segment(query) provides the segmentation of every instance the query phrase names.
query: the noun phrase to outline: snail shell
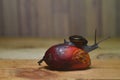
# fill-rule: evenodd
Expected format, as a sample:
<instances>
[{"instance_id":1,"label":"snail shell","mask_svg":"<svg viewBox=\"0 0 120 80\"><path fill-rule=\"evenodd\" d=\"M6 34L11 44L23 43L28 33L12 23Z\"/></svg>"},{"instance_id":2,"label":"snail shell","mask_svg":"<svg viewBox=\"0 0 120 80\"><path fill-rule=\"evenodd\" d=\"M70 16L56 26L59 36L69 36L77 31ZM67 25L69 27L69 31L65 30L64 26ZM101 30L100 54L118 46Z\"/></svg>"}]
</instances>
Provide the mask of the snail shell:
<instances>
[{"instance_id":1,"label":"snail shell","mask_svg":"<svg viewBox=\"0 0 120 80\"><path fill-rule=\"evenodd\" d=\"M64 70L63 69L67 70L68 68L68 70L71 69L69 70L78 69L85 69L89 67L91 62L90 63L90 58L88 53L82 49L78 48L75 46L74 46L67 44L61 44L53 46L46 51L44 58L44 60L50 68L55 69L60 69Z\"/></svg>"}]
</instances>

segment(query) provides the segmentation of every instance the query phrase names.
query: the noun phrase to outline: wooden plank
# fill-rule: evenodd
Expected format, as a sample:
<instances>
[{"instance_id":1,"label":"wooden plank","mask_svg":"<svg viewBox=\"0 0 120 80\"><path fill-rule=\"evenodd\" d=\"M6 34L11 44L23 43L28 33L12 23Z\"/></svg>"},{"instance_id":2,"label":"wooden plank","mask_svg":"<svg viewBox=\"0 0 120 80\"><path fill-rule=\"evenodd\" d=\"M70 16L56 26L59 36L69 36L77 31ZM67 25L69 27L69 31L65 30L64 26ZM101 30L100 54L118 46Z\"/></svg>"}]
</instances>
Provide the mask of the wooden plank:
<instances>
[{"instance_id":1,"label":"wooden plank","mask_svg":"<svg viewBox=\"0 0 120 80\"><path fill-rule=\"evenodd\" d=\"M37 5L37 0L31 0L30 4L31 8L30 7L31 11L30 10L31 15L30 13L31 19L31 36L38 36L38 26L39 28L38 23L38 14L37 7L36 3Z\"/></svg>"},{"instance_id":2,"label":"wooden plank","mask_svg":"<svg viewBox=\"0 0 120 80\"><path fill-rule=\"evenodd\" d=\"M116 36L120 37L118 36L120 36L120 30L119 32L120 28L120 9L119 11L120 5L120 0L116 0Z\"/></svg>"},{"instance_id":3,"label":"wooden plank","mask_svg":"<svg viewBox=\"0 0 120 80\"><path fill-rule=\"evenodd\" d=\"M3 80L13 79L16 80L32 80L30 79L35 80L35 79L40 80L54 80L52 79L57 80L77 80L75 79L80 80L80 79L85 80L102 80L100 79L105 80L119 80L120 78L119 73L120 75L120 62L117 60L92 60L93 63L92 64L91 68L86 70L67 71L55 71L45 68L46 64L44 63L42 63L42 66L38 66L37 61L38 60L0 60L0 79Z\"/></svg>"},{"instance_id":4,"label":"wooden plank","mask_svg":"<svg viewBox=\"0 0 120 80\"><path fill-rule=\"evenodd\" d=\"M76 35L74 34L78 35L82 35L85 36L86 34L86 25L85 18L86 14L85 10L86 12L85 4L85 0L70 0L70 17L69 15L70 19L69 17L70 21L69 26L70 26L69 28L70 30L70 34L72 35Z\"/></svg>"},{"instance_id":5,"label":"wooden plank","mask_svg":"<svg viewBox=\"0 0 120 80\"><path fill-rule=\"evenodd\" d=\"M19 18L19 26L20 24L19 28L20 34L22 36L30 36L31 34L31 18L30 13L31 15L30 10L30 0L22 0L18 1L19 6L18 7L19 12L18 10L19 14L18 12Z\"/></svg>"},{"instance_id":6,"label":"wooden plank","mask_svg":"<svg viewBox=\"0 0 120 80\"><path fill-rule=\"evenodd\" d=\"M115 28L116 24L116 21L115 23L116 19L116 13L115 9L116 11L115 7L116 3L115 5L115 0L102 0L102 6L103 4L102 9L102 13L103 17L102 15L103 23L103 29L102 27L103 31L103 35L106 36L110 36L108 35L112 36L115 36L116 34L116 26Z\"/></svg>"},{"instance_id":7,"label":"wooden plank","mask_svg":"<svg viewBox=\"0 0 120 80\"><path fill-rule=\"evenodd\" d=\"M16 6L17 6L16 0L8 1L10 0L3 0L3 12L4 16L3 14L4 18L4 31L6 32L4 32L6 36L17 36L18 34L18 27L17 14L17 10Z\"/></svg>"},{"instance_id":8,"label":"wooden plank","mask_svg":"<svg viewBox=\"0 0 120 80\"><path fill-rule=\"evenodd\" d=\"M65 36L63 37L68 36L69 32L69 24L68 26L69 22L69 17L68 19L69 15L68 16L69 10L68 12L69 8L69 1L67 0L54 0L53 3L54 7L53 5L53 16L54 14L53 19L54 23L52 24L54 25L55 37L61 37Z\"/></svg>"},{"instance_id":9,"label":"wooden plank","mask_svg":"<svg viewBox=\"0 0 120 80\"><path fill-rule=\"evenodd\" d=\"M37 4L35 5L37 5L38 17L38 27L39 25L38 29L38 33L40 37L47 37L52 36L50 37L54 36L54 35L53 31L54 33L53 24L53 19L52 6L52 1L50 0L37 0Z\"/></svg>"},{"instance_id":10,"label":"wooden plank","mask_svg":"<svg viewBox=\"0 0 120 80\"><path fill-rule=\"evenodd\" d=\"M13 36L18 36L19 34L18 35L19 29L18 31L19 27L18 24L18 20L17 7L17 1L15 0L10 1L12 2L11 5L11 10L12 8L11 13L12 11L11 15L12 13L11 19L13 19L12 23L10 24L14 24L12 26L13 31L14 29L13 33L14 31ZM9 27L9 26L8 25L8 27Z\"/></svg>"},{"instance_id":11,"label":"wooden plank","mask_svg":"<svg viewBox=\"0 0 120 80\"><path fill-rule=\"evenodd\" d=\"M64 14L55 14L54 17L54 32L55 30L54 34L55 32L54 36L57 37L67 37L69 35L68 22L68 15Z\"/></svg>"},{"instance_id":12,"label":"wooden plank","mask_svg":"<svg viewBox=\"0 0 120 80\"><path fill-rule=\"evenodd\" d=\"M101 0L86 0L86 22L87 36L92 37L94 36L95 29L97 29L97 37L99 35L100 36L102 31L101 30L102 26L101 15L102 17L101 12L102 14L101 9L101 5L102 7L101 2Z\"/></svg>"},{"instance_id":13,"label":"wooden plank","mask_svg":"<svg viewBox=\"0 0 120 80\"><path fill-rule=\"evenodd\" d=\"M42 58L44 53L41 50L42 49L47 50L49 45L50 46L54 44L52 43L60 43L60 40L56 39L50 39L32 38L0 38L0 80L119 80L120 78L120 48L120 38L112 38L104 42L100 45L102 49L98 49L94 51L89 54L91 59L91 65L89 69L83 70L65 71L52 70L45 66L48 66L43 62L40 67L37 63L39 60L34 57L28 59L25 57L30 57L32 53L33 56L39 55L35 53L37 52L41 55L38 57ZM8 56L15 57L11 59L6 56ZM6 55L3 59L3 54L7 54ZM24 56L19 56L16 54L20 54ZM23 53L27 53L27 55L25 54ZM15 44L18 43L20 44ZM111 45L112 42L112 47ZM91 40L90 42L92 42ZM40 50L38 50L39 48Z\"/></svg>"},{"instance_id":14,"label":"wooden plank","mask_svg":"<svg viewBox=\"0 0 120 80\"><path fill-rule=\"evenodd\" d=\"M3 0L0 0L0 36L3 36L4 34L4 24L3 11Z\"/></svg>"},{"instance_id":15,"label":"wooden plank","mask_svg":"<svg viewBox=\"0 0 120 80\"><path fill-rule=\"evenodd\" d=\"M94 30L97 26L98 32L98 36L109 36L107 35L115 36L119 36L119 14L120 12L119 7L120 1L118 0L10 0L12 1L6 0L1 0L0 5L1 6L0 11L1 9L0 16L1 14L0 19L1 21L0 26L4 26L2 27L0 27L0 34L6 36L35 36L48 37L67 36L75 34L78 34L86 36L93 36L94 34Z\"/></svg>"},{"instance_id":16,"label":"wooden plank","mask_svg":"<svg viewBox=\"0 0 120 80\"><path fill-rule=\"evenodd\" d=\"M11 24L10 23L9 21L12 21L8 19L10 19L9 16L10 18L9 13L10 15L9 8L10 8L9 5L9 1L7 0L3 0L3 12L4 16L3 14L4 18L4 25L5 23L4 27L5 31L4 29L4 33L7 37L8 33L9 35L8 30L11 31L8 29L7 31L6 27Z\"/></svg>"}]
</instances>

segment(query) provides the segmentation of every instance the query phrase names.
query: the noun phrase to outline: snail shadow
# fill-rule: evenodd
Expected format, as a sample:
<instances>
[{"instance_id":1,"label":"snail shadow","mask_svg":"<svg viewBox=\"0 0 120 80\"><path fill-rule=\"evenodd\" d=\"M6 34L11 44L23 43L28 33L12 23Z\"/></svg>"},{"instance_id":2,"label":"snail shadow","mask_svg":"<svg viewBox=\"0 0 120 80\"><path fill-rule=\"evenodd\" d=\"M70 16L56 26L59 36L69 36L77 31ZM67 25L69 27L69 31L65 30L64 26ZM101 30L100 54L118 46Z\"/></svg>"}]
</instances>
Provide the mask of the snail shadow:
<instances>
[{"instance_id":1,"label":"snail shadow","mask_svg":"<svg viewBox=\"0 0 120 80\"><path fill-rule=\"evenodd\" d=\"M52 68L48 66L46 66L42 67L42 68L53 71L79 71L88 70L92 68L93 67L89 67L85 69L65 69L67 68L58 69ZM40 68L39 67L39 69L40 69Z\"/></svg>"}]
</instances>

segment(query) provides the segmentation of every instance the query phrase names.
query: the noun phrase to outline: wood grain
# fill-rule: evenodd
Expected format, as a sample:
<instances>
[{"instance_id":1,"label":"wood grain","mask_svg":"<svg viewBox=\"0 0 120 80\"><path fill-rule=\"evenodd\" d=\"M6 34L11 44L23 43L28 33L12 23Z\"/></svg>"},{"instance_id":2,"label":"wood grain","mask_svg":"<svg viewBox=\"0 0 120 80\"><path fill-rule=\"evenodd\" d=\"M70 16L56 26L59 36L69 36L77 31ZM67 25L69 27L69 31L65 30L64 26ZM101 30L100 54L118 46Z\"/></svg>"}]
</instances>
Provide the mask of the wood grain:
<instances>
[{"instance_id":1,"label":"wood grain","mask_svg":"<svg viewBox=\"0 0 120 80\"><path fill-rule=\"evenodd\" d=\"M77 34L85 36L87 32L86 31L86 18L85 20L86 14L86 9L85 0L77 0L73 1L75 0L70 0L70 14L69 12L70 18L70 24L69 22L70 26L69 28L70 30L70 34L73 35Z\"/></svg>"},{"instance_id":2,"label":"wood grain","mask_svg":"<svg viewBox=\"0 0 120 80\"><path fill-rule=\"evenodd\" d=\"M83 70L65 71L52 70L48 68L44 61L41 65L40 67L37 63L38 62L40 58L41 59L44 54L44 53L42 50L42 49L47 50L51 45L59 43L64 40L60 39L53 39L29 38L0 38L0 80L119 80L120 78L120 48L120 42L119 44L120 38L112 38L100 44L101 49L98 49L94 51L89 53L91 58L91 65L89 69ZM93 40L89 40L89 43L92 44ZM2 54L6 54L6 56L2 56L4 55ZM27 57L30 57L28 60ZM27 53L27 55L25 54L23 53ZM36 56L37 54L37 57L33 57ZM10 59L10 55L11 57Z\"/></svg>"},{"instance_id":3,"label":"wood grain","mask_svg":"<svg viewBox=\"0 0 120 80\"><path fill-rule=\"evenodd\" d=\"M17 7L16 0L12 0L14 1L12 2L8 0L4 0L3 3L3 16L4 20L3 18L4 22L4 26L0 26L5 28L3 29L5 30L3 30L5 35L12 36L18 36L18 23L17 19L18 21L17 16L17 9L16 5Z\"/></svg>"},{"instance_id":4,"label":"wood grain","mask_svg":"<svg viewBox=\"0 0 120 80\"><path fill-rule=\"evenodd\" d=\"M115 8L117 12L116 13L116 26L117 24L116 29L117 27L116 31L116 35L120 35L119 33L120 27L119 28L120 24L120 12L118 7L120 6L119 3L120 5L120 0L116 0L116 7Z\"/></svg>"},{"instance_id":5,"label":"wood grain","mask_svg":"<svg viewBox=\"0 0 120 80\"><path fill-rule=\"evenodd\" d=\"M102 26L103 30L102 28L103 34L104 36L111 35L111 36L116 35L116 30L118 30L114 28L116 25L116 15L113 14L117 14L116 13L115 9L116 11L115 7L116 9L115 4L116 6L115 1L116 0L110 0L112 1L106 0L102 0L102 5L103 3L102 10L103 10L102 13L103 17L102 15L103 23L103 28Z\"/></svg>"},{"instance_id":6,"label":"wood grain","mask_svg":"<svg viewBox=\"0 0 120 80\"><path fill-rule=\"evenodd\" d=\"M4 24L3 11L3 2L4 1L0 0L0 35L4 35Z\"/></svg>"},{"instance_id":7,"label":"wood grain","mask_svg":"<svg viewBox=\"0 0 120 80\"><path fill-rule=\"evenodd\" d=\"M69 17L68 13L69 11L69 3L68 2L70 1L66 0L54 0L53 3L54 3L53 6L53 14L54 12L53 19L54 24L53 22L54 30L54 31L56 35L55 34L56 38L59 34L60 37L65 36L67 36L69 33L69 24L68 26L69 22L69 19L68 21Z\"/></svg>"},{"instance_id":8,"label":"wood grain","mask_svg":"<svg viewBox=\"0 0 120 80\"><path fill-rule=\"evenodd\" d=\"M50 0L37 0L37 4L38 18L38 28L37 32L38 30L38 35L42 37L47 37L52 36L54 31L53 26L54 28L53 23L53 16L52 12L53 14L52 10L51 6L52 8L52 4Z\"/></svg>"},{"instance_id":9,"label":"wood grain","mask_svg":"<svg viewBox=\"0 0 120 80\"><path fill-rule=\"evenodd\" d=\"M31 36L38 36L38 28L37 30L38 26L38 15L37 10L36 6L37 8L36 2L37 4L37 1L31 0L30 4L31 6L30 11L31 15L30 13L31 21L31 26L35 26L33 27L31 27Z\"/></svg>"},{"instance_id":10,"label":"wood grain","mask_svg":"<svg viewBox=\"0 0 120 80\"><path fill-rule=\"evenodd\" d=\"M114 80L119 80L120 78L119 73L120 75L120 64L119 59L117 60L92 60L92 64L90 68L91 69L84 70L68 71L61 71L51 70L47 68L46 69L46 64L44 63L42 63L42 66L38 66L37 61L38 60L0 60L0 79L3 80L9 80L7 79L11 80L13 79L16 80L32 80L30 79L35 80L54 80L52 79L57 80L65 80L63 79L68 80L89 80L87 79L92 80L109 80L107 79Z\"/></svg>"},{"instance_id":11,"label":"wood grain","mask_svg":"<svg viewBox=\"0 0 120 80\"><path fill-rule=\"evenodd\" d=\"M0 36L18 36L23 37L27 36L34 37L32 36L43 37L65 37L69 35L77 34L85 36L91 37L95 34L94 33L95 28L97 28L98 35L99 37L104 36L110 35L113 36L120 36L119 28L120 24L119 22L120 20L120 12L119 8L120 2L119 0L19 0L10 0L12 1L6 0L1 0L0 3Z\"/></svg>"},{"instance_id":12,"label":"wood grain","mask_svg":"<svg viewBox=\"0 0 120 80\"><path fill-rule=\"evenodd\" d=\"M86 7L86 18L85 16L86 20L86 32L88 35L86 36L90 36L91 34L94 35L94 32L96 28L97 30L97 36L101 36L102 34L102 26L103 28L102 23L102 16L101 18L102 14L101 15L102 12L101 11L102 7L101 9L102 3L101 5L101 0L86 0L86 5L85 3Z\"/></svg>"}]
</instances>

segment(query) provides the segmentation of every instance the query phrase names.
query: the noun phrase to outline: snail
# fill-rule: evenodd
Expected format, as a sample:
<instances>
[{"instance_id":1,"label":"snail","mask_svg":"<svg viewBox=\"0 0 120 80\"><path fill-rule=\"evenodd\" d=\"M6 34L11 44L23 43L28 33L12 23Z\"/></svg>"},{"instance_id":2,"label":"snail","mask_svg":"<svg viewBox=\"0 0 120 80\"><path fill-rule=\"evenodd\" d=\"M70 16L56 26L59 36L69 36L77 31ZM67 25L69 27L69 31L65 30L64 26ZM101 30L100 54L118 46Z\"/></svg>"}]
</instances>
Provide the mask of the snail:
<instances>
[{"instance_id":1,"label":"snail","mask_svg":"<svg viewBox=\"0 0 120 80\"><path fill-rule=\"evenodd\" d=\"M55 45L54 45L47 50L43 58L39 61L38 62L39 66L42 62L42 61L46 61L45 62L48 66L49 67L52 69L61 70L72 70L81 69L85 69L89 68L90 64L91 66L91 61L90 57L88 53L98 48L98 44L104 40L110 38L108 37L98 42L96 42L96 29L95 31L95 43L93 45L89 46L86 44L88 43L87 39L86 39L83 37L78 35L74 35L69 37L69 41L66 41L64 38L64 43L59 44Z\"/></svg>"}]
</instances>

